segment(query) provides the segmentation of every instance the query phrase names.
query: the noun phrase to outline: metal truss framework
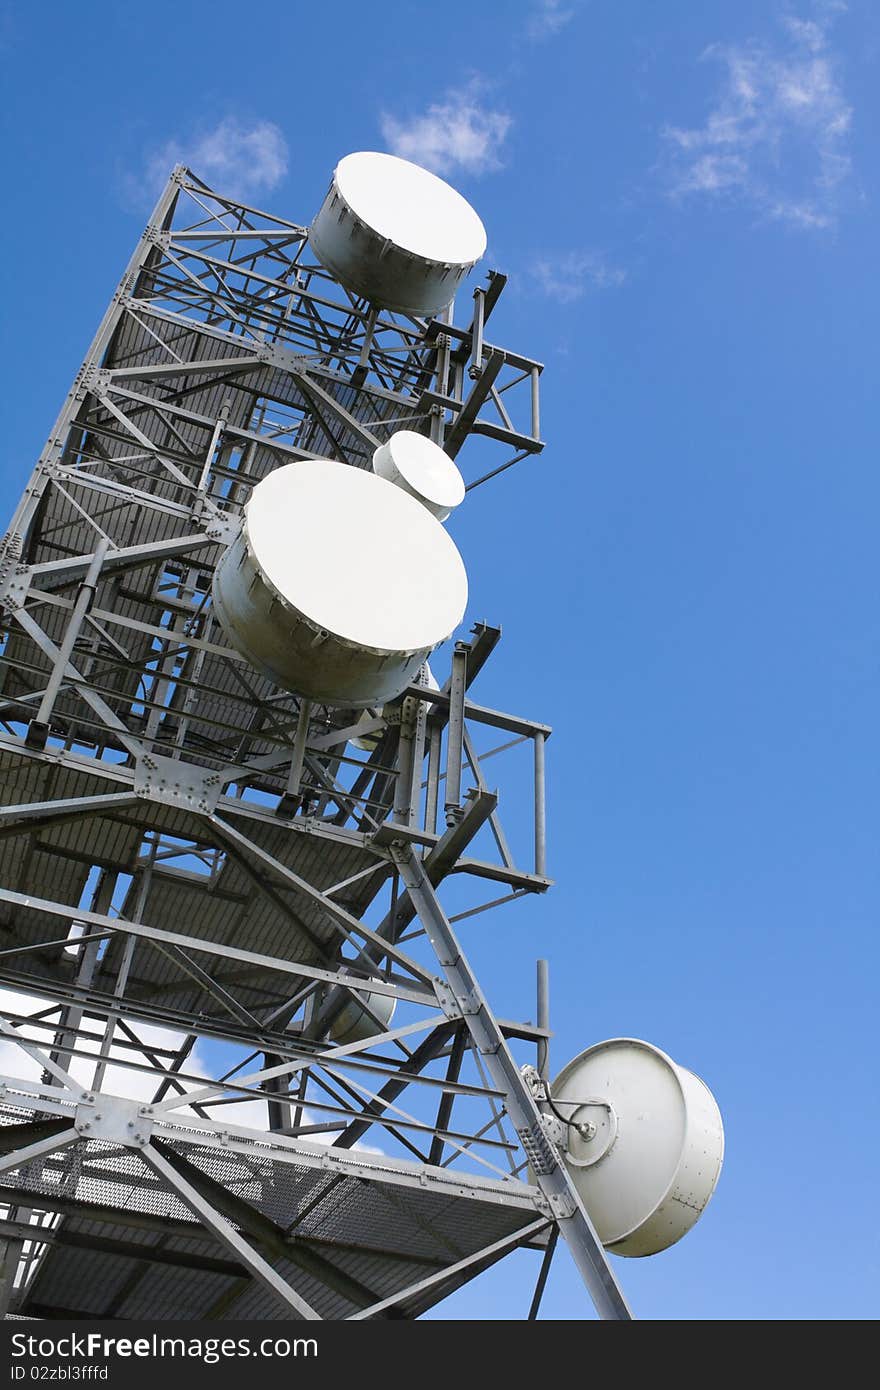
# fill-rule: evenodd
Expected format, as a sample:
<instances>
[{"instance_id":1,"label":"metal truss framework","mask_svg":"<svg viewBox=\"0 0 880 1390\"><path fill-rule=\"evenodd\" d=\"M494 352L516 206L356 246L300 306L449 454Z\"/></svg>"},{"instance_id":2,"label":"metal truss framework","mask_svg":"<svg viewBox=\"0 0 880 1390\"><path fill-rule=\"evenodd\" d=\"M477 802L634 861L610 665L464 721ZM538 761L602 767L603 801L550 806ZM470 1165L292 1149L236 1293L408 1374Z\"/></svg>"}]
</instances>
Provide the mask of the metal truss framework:
<instances>
[{"instance_id":1,"label":"metal truss framework","mask_svg":"<svg viewBox=\"0 0 880 1390\"><path fill-rule=\"evenodd\" d=\"M353 297L310 257L305 228L223 197L180 166L173 173L108 309L14 517L0 557L0 591L7 629L0 658L0 984L7 993L1 1028L8 1075L0 1079L3 1290L9 1308L37 1317L413 1317L519 1246L545 1251L530 1316L535 1316L557 1234L566 1239L601 1317L630 1316L607 1260L544 1122L540 1087L529 1084L511 1049L526 1049L546 1078L548 1026L545 992L534 1024L496 1019L457 940L454 922L547 887L544 812L544 724L475 703L469 692L501 634L483 623L454 648L440 692L415 683L393 704L367 712L315 706L273 686L228 645L210 610L211 576L254 485L277 465L315 456L369 468L373 448L401 426L428 433L453 456L479 435L503 454L472 487L540 448L537 362L491 344L485 330L505 280L495 272L475 292L470 325L389 314ZM526 752L533 821L529 863L518 864L484 768L491 757ZM382 537L365 535L361 555L338 555L328 534L326 563L365 583ZM441 887L458 901L452 919L440 902Z\"/></svg>"}]
</instances>

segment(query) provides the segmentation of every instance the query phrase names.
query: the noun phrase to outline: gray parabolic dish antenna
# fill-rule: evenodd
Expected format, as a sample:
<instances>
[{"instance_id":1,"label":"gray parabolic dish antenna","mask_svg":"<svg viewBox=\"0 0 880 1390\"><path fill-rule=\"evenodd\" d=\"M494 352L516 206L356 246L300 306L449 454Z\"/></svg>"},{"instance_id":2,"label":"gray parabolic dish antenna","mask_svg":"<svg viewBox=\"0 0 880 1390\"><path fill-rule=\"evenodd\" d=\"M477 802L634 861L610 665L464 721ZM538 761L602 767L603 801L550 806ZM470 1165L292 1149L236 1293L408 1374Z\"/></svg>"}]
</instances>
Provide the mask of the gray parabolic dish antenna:
<instances>
[{"instance_id":1,"label":"gray parabolic dish antenna","mask_svg":"<svg viewBox=\"0 0 880 1390\"><path fill-rule=\"evenodd\" d=\"M215 612L236 648L276 683L309 699L352 706L380 704L397 696L415 676L430 652L450 636L463 617L468 594L465 568L455 544L433 515L405 491L368 471L323 459L302 461L276 469L254 488L238 535L218 566L213 589ZM382 539L382 545L364 547L369 537Z\"/></svg>"},{"instance_id":2,"label":"gray parabolic dish antenna","mask_svg":"<svg viewBox=\"0 0 880 1390\"><path fill-rule=\"evenodd\" d=\"M451 302L461 281L486 251L487 237L481 220L469 203L450 185L422 167L392 155L374 152L357 152L344 157L336 167L328 193L310 228L309 241L318 259L348 288L383 308L411 314L431 315Z\"/></svg>"},{"instance_id":3,"label":"gray parabolic dish antenna","mask_svg":"<svg viewBox=\"0 0 880 1390\"><path fill-rule=\"evenodd\" d=\"M373 457L373 471L410 494L440 521L445 521L454 509L461 504L465 495L465 483L456 465L440 446L425 436L409 430L401 430L394 433L387 442L376 448Z\"/></svg>"},{"instance_id":4,"label":"gray parabolic dish antenna","mask_svg":"<svg viewBox=\"0 0 880 1390\"><path fill-rule=\"evenodd\" d=\"M563 1069L550 1088L554 1106L568 1123L567 1166L603 1245L617 1255L644 1256L664 1250L682 1238L702 1214L716 1186L723 1161L724 1137L720 1112L712 1094L698 1076L679 1065L659 1049L643 1041L623 1038L606 1041L584 1050Z\"/></svg>"}]
</instances>

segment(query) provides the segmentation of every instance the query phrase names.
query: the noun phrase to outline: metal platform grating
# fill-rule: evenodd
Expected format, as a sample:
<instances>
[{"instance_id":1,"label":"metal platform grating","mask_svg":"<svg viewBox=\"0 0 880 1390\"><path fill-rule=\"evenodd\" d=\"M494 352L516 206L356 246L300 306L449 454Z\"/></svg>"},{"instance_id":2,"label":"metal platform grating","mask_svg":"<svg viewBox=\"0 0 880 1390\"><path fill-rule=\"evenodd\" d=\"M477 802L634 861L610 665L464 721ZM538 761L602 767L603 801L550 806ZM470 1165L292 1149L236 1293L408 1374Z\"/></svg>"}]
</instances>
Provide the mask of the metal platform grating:
<instances>
[{"instance_id":1,"label":"metal platform grating","mask_svg":"<svg viewBox=\"0 0 880 1390\"><path fill-rule=\"evenodd\" d=\"M0 1200L5 1192L10 1203L67 1211L53 1232L20 1309L25 1315L176 1319L209 1317L219 1300L230 1300L224 1315L242 1318L281 1318L289 1316L263 1287L250 1281L243 1270L231 1273L229 1255L194 1223L187 1207L159 1181L137 1152L97 1141L80 1141L58 1154L34 1160L0 1177ZM249 1157L173 1141L169 1147L290 1234L299 1258L275 1264L294 1289L326 1318L347 1317L370 1303L387 1297L532 1224L537 1214L525 1187L511 1188L511 1203L450 1195L382 1179L382 1161L372 1156L359 1177L273 1161L268 1149ZM360 1302L332 1287L335 1271L366 1290ZM4 1125L21 1123L29 1113L4 1105L0 1119ZM312 1259L320 1261L321 1277L312 1277L302 1265ZM101 1212L101 1221L90 1220L89 1212Z\"/></svg>"}]
</instances>

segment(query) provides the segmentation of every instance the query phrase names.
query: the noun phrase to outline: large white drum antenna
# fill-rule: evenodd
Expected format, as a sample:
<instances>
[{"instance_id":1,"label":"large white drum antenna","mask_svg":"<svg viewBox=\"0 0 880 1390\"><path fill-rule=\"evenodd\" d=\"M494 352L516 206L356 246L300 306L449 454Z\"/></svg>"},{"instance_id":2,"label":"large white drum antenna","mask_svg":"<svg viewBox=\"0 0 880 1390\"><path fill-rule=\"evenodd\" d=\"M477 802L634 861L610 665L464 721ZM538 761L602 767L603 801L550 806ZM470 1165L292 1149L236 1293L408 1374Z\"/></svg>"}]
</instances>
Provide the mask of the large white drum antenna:
<instances>
[{"instance_id":1,"label":"large white drum antenna","mask_svg":"<svg viewBox=\"0 0 880 1390\"><path fill-rule=\"evenodd\" d=\"M430 652L450 635L462 620L467 600L467 579L463 562L452 539L433 515L407 491L368 471L324 459L300 461L274 470L254 488L245 510L242 528L217 567L213 588L214 609L231 642L258 669L280 686L322 703L355 707L381 705L399 695L417 674ZM382 536L382 545L371 548L369 566L365 565L364 538Z\"/></svg>"},{"instance_id":2,"label":"large white drum antenna","mask_svg":"<svg viewBox=\"0 0 880 1390\"><path fill-rule=\"evenodd\" d=\"M335 169L328 193L310 228L309 240L316 257L350 290L384 308L417 315L432 315L453 301L458 285L486 251L486 232L478 215L462 196L442 179L417 165L388 154L361 151L344 157Z\"/></svg>"},{"instance_id":3,"label":"large white drum antenna","mask_svg":"<svg viewBox=\"0 0 880 1390\"><path fill-rule=\"evenodd\" d=\"M716 1187L723 1159L724 1139L721 1115L713 1096L703 1082L656 1047L640 1040L623 1038L599 1043L576 1056L549 1087L555 1117L562 1122L560 1136L568 1169L602 1242L614 1254L643 1257L662 1251L681 1239L696 1223Z\"/></svg>"}]
</instances>

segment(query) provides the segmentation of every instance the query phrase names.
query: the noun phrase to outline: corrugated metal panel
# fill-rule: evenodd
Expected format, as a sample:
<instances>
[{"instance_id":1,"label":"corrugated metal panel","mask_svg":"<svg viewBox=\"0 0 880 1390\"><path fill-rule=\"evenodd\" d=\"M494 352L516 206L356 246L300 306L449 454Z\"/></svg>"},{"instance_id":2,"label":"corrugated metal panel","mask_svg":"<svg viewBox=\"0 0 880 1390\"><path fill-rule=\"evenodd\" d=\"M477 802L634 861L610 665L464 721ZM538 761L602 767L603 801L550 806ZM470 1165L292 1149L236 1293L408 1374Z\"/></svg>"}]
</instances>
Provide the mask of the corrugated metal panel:
<instances>
[{"instance_id":1,"label":"corrugated metal panel","mask_svg":"<svg viewBox=\"0 0 880 1390\"><path fill-rule=\"evenodd\" d=\"M234 856L228 856L215 879L156 866L139 920L164 930L180 931L195 939L236 946L289 961L321 964L339 954L342 939L324 910L272 875L272 897L260 893ZM50 827L24 821L20 832L0 841L0 881L16 892L69 904L74 922L93 862L133 877L119 913L132 919L142 891L138 869L144 864L145 832L151 828L187 843L224 846L202 816L172 806L146 803L116 812L72 818ZM387 877L387 866L356 840L348 844L306 833L279 822L232 818L253 841L317 889L325 889L368 868L375 870L336 900L359 914ZM125 791L127 785L100 776L100 763L94 765L95 774L2 751L0 755L0 794L6 804ZM166 1008L208 1008L204 992L173 957L143 942L137 947L128 996L150 1002L158 998ZM235 965L226 970L215 962L214 974L234 976L234 992L244 1007L272 1004L286 998L291 984L281 975ZM23 946L63 938L68 931L64 920L29 908L0 904L0 920ZM28 977L73 979L78 961L57 947L7 962ZM94 988L111 990L123 944L115 937L98 960Z\"/></svg>"},{"instance_id":2,"label":"corrugated metal panel","mask_svg":"<svg viewBox=\"0 0 880 1390\"><path fill-rule=\"evenodd\" d=\"M64 1309L79 1317L147 1318L154 1320L198 1319L206 1313L214 1301L236 1281L231 1276L151 1264L116 1254L52 1246L28 1292L26 1306ZM136 1279L133 1293L126 1297L125 1290Z\"/></svg>"},{"instance_id":3,"label":"corrugated metal panel","mask_svg":"<svg viewBox=\"0 0 880 1390\"><path fill-rule=\"evenodd\" d=\"M141 1276L132 1291L121 1301L117 1314L120 1318L137 1320L174 1321L203 1318L209 1313L218 1300L239 1282L234 1277L202 1271L195 1271L141 1263L137 1268ZM271 1301L269 1295L261 1289L260 1294L268 1305ZM259 1316L272 1316L267 1310Z\"/></svg>"}]
</instances>

